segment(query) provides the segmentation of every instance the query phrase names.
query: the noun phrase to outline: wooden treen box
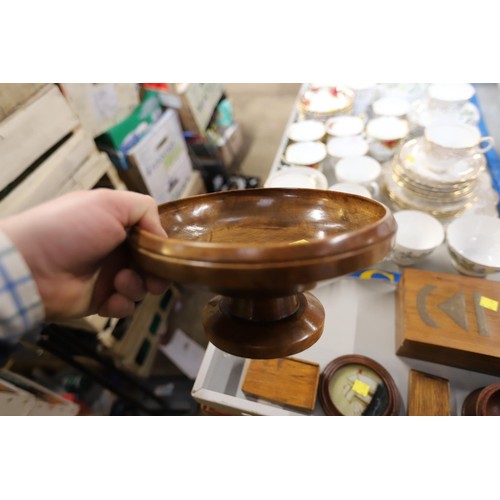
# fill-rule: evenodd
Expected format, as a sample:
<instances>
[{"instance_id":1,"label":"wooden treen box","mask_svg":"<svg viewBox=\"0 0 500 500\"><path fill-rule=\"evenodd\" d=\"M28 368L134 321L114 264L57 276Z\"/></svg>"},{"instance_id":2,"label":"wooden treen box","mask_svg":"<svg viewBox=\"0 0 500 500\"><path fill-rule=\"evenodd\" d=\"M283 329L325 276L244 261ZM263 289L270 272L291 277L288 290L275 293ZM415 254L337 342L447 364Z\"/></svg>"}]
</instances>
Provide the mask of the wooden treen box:
<instances>
[{"instance_id":1,"label":"wooden treen box","mask_svg":"<svg viewBox=\"0 0 500 500\"><path fill-rule=\"evenodd\" d=\"M398 286L397 298L396 321L397 342L396 351L398 355L442 364L494 375L500 375L500 283L483 279L417 270L407 268Z\"/></svg>"}]
</instances>

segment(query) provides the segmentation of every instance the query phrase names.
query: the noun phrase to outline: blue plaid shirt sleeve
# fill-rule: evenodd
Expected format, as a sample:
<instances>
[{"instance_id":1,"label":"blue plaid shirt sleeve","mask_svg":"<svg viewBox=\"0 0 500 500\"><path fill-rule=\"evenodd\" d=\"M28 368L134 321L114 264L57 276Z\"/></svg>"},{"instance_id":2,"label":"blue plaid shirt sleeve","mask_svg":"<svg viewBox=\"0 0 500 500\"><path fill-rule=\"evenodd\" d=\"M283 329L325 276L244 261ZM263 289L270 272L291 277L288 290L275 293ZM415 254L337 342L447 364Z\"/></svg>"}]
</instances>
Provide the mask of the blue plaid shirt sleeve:
<instances>
[{"instance_id":1,"label":"blue plaid shirt sleeve","mask_svg":"<svg viewBox=\"0 0 500 500\"><path fill-rule=\"evenodd\" d=\"M22 256L7 236L0 231L0 344L11 344L17 342L23 334L30 332L44 320L44 308L39 293L28 266Z\"/></svg>"}]
</instances>

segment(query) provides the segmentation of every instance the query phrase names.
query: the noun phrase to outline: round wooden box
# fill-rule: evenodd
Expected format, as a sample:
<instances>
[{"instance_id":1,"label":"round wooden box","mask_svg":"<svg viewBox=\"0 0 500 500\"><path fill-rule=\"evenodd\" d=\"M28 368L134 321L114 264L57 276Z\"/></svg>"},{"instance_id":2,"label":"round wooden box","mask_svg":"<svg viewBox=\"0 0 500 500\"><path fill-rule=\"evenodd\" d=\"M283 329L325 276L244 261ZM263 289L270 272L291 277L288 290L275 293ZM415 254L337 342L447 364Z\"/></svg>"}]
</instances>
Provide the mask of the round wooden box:
<instances>
[{"instance_id":1,"label":"round wooden box","mask_svg":"<svg viewBox=\"0 0 500 500\"><path fill-rule=\"evenodd\" d=\"M363 415L378 416L397 416L401 414L402 406L402 400L398 389L392 377L384 367L372 359L361 355L345 355L335 359L328 364L320 375L319 398L325 414L331 416L359 416Z\"/></svg>"}]
</instances>

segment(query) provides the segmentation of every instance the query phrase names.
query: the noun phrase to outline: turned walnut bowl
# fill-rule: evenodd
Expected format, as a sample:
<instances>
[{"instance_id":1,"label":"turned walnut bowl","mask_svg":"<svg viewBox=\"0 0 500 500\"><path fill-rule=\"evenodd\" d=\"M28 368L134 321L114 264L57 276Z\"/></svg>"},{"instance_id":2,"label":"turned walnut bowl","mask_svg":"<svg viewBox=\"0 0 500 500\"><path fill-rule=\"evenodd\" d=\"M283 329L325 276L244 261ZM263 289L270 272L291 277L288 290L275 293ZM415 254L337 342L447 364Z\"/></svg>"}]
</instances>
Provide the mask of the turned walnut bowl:
<instances>
[{"instance_id":1,"label":"turned walnut bowl","mask_svg":"<svg viewBox=\"0 0 500 500\"><path fill-rule=\"evenodd\" d=\"M137 263L149 273L175 282L199 285L219 294L206 305L203 320L205 331L210 341L219 348L234 355L252 358L276 358L301 352L318 340L323 330L324 310L318 300L309 292L320 281L341 276L380 262L393 248L396 224L389 209L379 202L353 194L311 189L266 188L228 191L195 196L166 203L158 207L162 225L169 236L163 239L136 227L130 234L130 244Z\"/></svg>"}]
</instances>

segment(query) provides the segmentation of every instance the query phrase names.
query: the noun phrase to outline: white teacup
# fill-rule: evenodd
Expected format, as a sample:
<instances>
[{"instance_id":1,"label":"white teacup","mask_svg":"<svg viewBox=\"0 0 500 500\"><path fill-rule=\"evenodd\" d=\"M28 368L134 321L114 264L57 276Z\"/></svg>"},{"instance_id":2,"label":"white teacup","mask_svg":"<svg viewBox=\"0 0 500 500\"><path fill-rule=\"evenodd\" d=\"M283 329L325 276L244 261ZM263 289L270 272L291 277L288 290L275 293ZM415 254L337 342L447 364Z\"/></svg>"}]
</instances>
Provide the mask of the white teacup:
<instances>
[{"instance_id":1,"label":"white teacup","mask_svg":"<svg viewBox=\"0 0 500 500\"><path fill-rule=\"evenodd\" d=\"M456 219L449 224L446 231L447 246L453 264L456 270L461 274L478 277L486 277L487 275L500 272L500 219L496 217L476 214L469 214Z\"/></svg>"},{"instance_id":2,"label":"white teacup","mask_svg":"<svg viewBox=\"0 0 500 500\"><path fill-rule=\"evenodd\" d=\"M368 189L361 185L352 183L337 183L332 185L328 188L329 190L339 192L359 195L368 198L372 198L372 195Z\"/></svg>"},{"instance_id":3,"label":"white teacup","mask_svg":"<svg viewBox=\"0 0 500 500\"><path fill-rule=\"evenodd\" d=\"M367 156L341 158L335 166L335 176L338 183L342 183L357 184L367 189L374 198L378 197L380 193L380 189L377 180L381 172L381 165L376 159Z\"/></svg>"},{"instance_id":4,"label":"white teacup","mask_svg":"<svg viewBox=\"0 0 500 500\"><path fill-rule=\"evenodd\" d=\"M446 171L449 166L455 162L466 159L478 153L485 153L493 147L494 139L489 136L482 137L479 128L470 125L454 123L435 123L425 128L424 135L425 140L424 145L425 153L430 161L429 168L439 173ZM486 145L481 146L482 142Z\"/></svg>"},{"instance_id":5,"label":"white teacup","mask_svg":"<svg viewBox=\"0 0 500 500\"><path fill-rule=\"evenodd\" d=\"M374 100L376 99L377 95L377 83L361 82L356 83L348 83L347 86L353 90L355 95L353 111L353 115L361 115L366 113Z\"/></svg>"},{"instance_id":6,"label":"white teacup","mask_svg":"<svg viewBox=\"0 0 500 500\"><path fill-rule=\"evenodd\" d=\"M372 108L374 115L379 116L391 116L399 118L405 118L410 110L410 102L404 98L398 97L384 97L377 100L372 104Z\"/></svg>"},{"instance_id":7,"label":"white teacup","mask_svg":"<svg viewBox=\"0 0 500 500\"><path fill-rule=\"evenodd\" d=\"M325 124L318 120L303 120L291 124L288 129L287 136L290 140L290 141L297 142L321 141L326 134Z\"/></svg>"},{"instance_id":8,"label":"white teacup","mask_svg":"<svg viewBox=\"0 0 500 500\"><path fill-rule=\"evenodd\" d=\"M328 119L326 123L326 131L330 136L341 137L356 136L362 134L364 127L364 120L358 116L341 115Z\"/></svg>"},{"instance_id":9,"label":"white teacup","mask_svg":"<svg viewBox=\"0 0 500 500\"><path fill-rule=\"evenodd\" d=\"M429 86L428 91L428 110L437 118L448 118L453 119L458 115L465 105L475 94L475 89L470 83L437 83Z\"/></svg>"},{"instance_id":10,"label":"white teacup","mask_svg":"<svg viewBox=\"0 0 500 500\"><path fill-rule=\"evenodd\" d=\"M439 246L443 243L445 236L445 231L441 223L434 217L428 213L416 210L401 210L393 214L398 226L396 234L396 241L392 256L393 261L402 266L412 265L417 261L429 255Z\"/></svg>"},{"instance_id":11,"label":"white teacup","mask_svg":"<svg viewBox=\"0 0 500 500\"><path fill-rule=\"evenodd\" d=\"M326 159L327 153L325 144L319 141L310 141L306 142L298 142L291 144L286 148L284 158L286 163L299 166L304 166L321 169L323 161Z\"/></svg>"},{"instance_id":12,"label":"white teacup","mask_svg":"<svg viewBox=\"0 0 500 500\"><path fill-rule=\"evenodd\" d=\"M369 151L373 157L380 161L384 161L389 159L393 156L403 140L409 133L408 121L394 117L385 117L371 118L366 127L366 132L369 143Z\"/></svg>"}]
</instances>

